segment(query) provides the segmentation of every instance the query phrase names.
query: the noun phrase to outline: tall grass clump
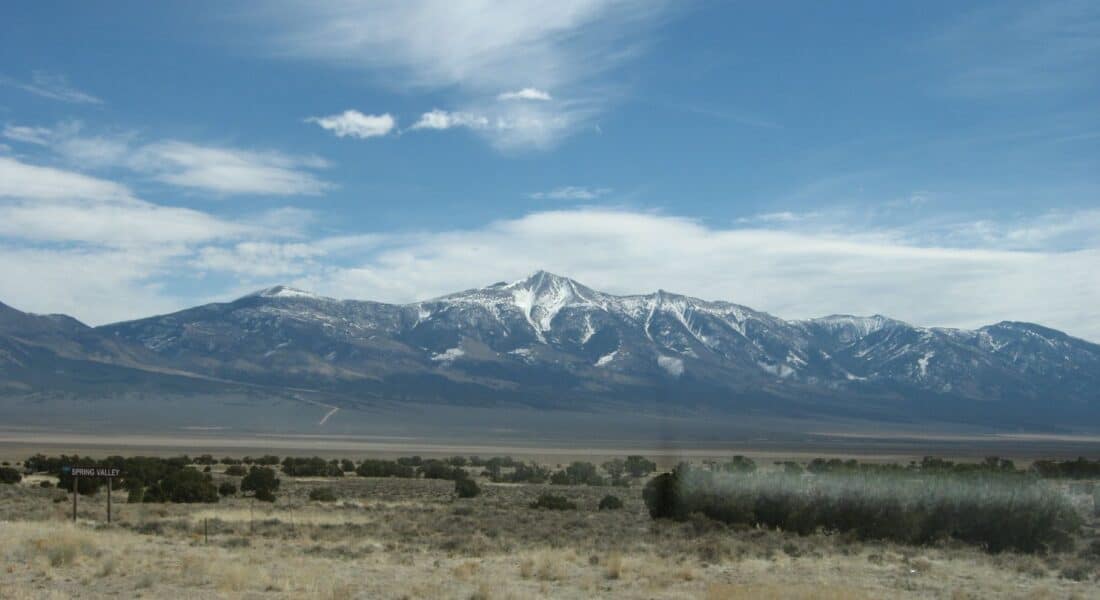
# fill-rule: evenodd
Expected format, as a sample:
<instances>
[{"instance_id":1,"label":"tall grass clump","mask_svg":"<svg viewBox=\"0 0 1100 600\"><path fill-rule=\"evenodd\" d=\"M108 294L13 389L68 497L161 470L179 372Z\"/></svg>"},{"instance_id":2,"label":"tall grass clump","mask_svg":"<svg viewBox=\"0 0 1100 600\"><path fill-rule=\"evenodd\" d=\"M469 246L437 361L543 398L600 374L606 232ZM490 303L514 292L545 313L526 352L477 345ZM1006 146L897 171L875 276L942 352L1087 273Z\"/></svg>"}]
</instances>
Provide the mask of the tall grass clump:
<instances>
[{"instance_id":1,"label":"tall grass clump","mask_svg":"<svg viewBox=\"0 0 1100 600\"><path fill-rule=\"evenodd\" d=\"M848 532L863 540L888 540L913 544L929 544L949 538L977 545L991 552L1006 551L1038 552L1067 548L1082 519L1063 494L1035 478L984 473L879 473L847 472L803 476L784 473L717 474L685 467L654 478L646 487L643 495L652 517L684 520L696 513L730 524L768 527L805 534L820 530L828 532Z\"/></svg>"}]
</instances>

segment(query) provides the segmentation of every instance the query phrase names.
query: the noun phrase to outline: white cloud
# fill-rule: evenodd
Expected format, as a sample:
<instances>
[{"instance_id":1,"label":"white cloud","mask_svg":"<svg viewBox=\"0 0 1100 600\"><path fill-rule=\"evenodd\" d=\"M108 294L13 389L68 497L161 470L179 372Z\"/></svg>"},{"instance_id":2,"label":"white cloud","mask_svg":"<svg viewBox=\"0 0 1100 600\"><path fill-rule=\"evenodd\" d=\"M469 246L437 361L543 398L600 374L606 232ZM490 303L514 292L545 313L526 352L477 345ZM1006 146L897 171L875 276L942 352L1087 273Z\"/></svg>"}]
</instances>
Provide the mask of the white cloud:
<instances>
[{"instance_id":1,"label":"white cloud","mask_svg":"<svg viewBox=\"0 0 1100 600\"><path fill-rule=\"evenodd\" d=\"M436 109L423 114L410 130L444 130L458 128L467 129L484 138L498 150L510 152L532 149L544 149L552 147L588 118L593 109L579 104L550 108L505 102L479 106L465 111L449 111Z\"/></svg>"},{"instance_id":2,"label":"white cloud","mask_svg":"<svg viewBox=\"0 0 1100 600\"><path fill-rule=\"evenodd\" d=\"M766 223L770 224L779 223L794 223L821 216L820 213L813 212L807 213L798 213L791 211L776 211L778 212L763 213L737 219L737 223Z\"/></svg>"},{"instance_id":3,"label":"white cloud","mask_svg":"<svg viewBox=\"0 0 1100 600\"><path fill-rule=\"evenodd\" d=\"M202 248L192 264L199 269L232 273L249 279L294 276L300 275L306 271L317 266L316 259L324 255L325 251L317 246L304 243L243 242L230 247L219 247L213 246Z\"/></svg>"},{"instance_id":4,"label":"white cloud","mask_svg":"<svg viewBox=\"0 0 1100 600\"><path fill-rule=\"evenodd\" d=\"M42 97L54 100L71 103L102 104L102 100L90 94L81 91L71 86L64 75L42 71L33 71L31 82L24 82L5 77L0 77L0 84L11 86Z\"/></svg>"},{"instance_id":5,"label":"white cloud","mask_svg":"<svg viewBox=\"0 0 1100 600\"><path fill-rule=\"evenodd\" d=\"M488 118L480 115L461 112L450 112L438 109L433 110L423 114L411 127L412 130L426 129L435 130L444 130L459 127L474 129L483 129L491 126Z\"/></svg>"},{"instance_id":6,"label":"white cloud","mask_svg":"<svg viewBox=\"0 0 1100 600\"><path fill-rule=\"evenodd\" d=\"M299 195L317 195L332 187L305 170L325 167L327 163L317 158L291 156L276 152L258 152L198 145L180 141L170 140L139 147L130 157L128 163L135 170L149 174L157 180L174 185L228 194Z\"/></svg>"},{"instance_id":7,"label":"white cloud","mask_svg":"<svg viewBox=\"0 0 1100 600\"><path fill-rule=\"evenodd\" d=\"M563 186L549 191L530 193L528 197L538 200L594 200L610 193L612 189L603 187L595 188L576 186Z\"/></svg>"},{"instance_id":8,"label":"white cloud","mask_svg":"<svg viewBox=\"0 0 1100 600\"><path fill-rule=\"evenodd\" d=\"M515 100L548 101L552 100L551 95L547 92L534 88L528 87L514 91L504 92L496 96L498 100L508 101Z\"/></svg>"},{"instance_id":9,"label":"white cloud","mask_svg":"<svg viewBox=\"0 0 1100 600\"><path fill-rule=\"evenodd\" d=\"M52 130L48 128L23 126L6 125L2 131L1 135L6 138L14 141L39 145L44 145L48 144L52 136Z\"/></svg>"},{"instance_id":10,"label":"white cloud","mask_svg":"<svg viewBox=\"0 0 1100 600\"><path fill-rule=\"evenodd\" d=\"M534 213L518 219L498 221L476 229L378 237L354 266L327 269L297 278L296 284L328 295L394 301L413 301L502 279L520 278L541 267L614 293L644 293L659 287L708 299L726 299L789 318L813 317L831 313L886 314L922 325L974 327L1004 319L1034 321L1100 341L1100 281L1094 275L1100 252L1095 246L1066 252L955 247L916 243L905 231L889 230L837 233L758 228L715 228L689 219L637 212L606 210L565 210Z\"/></svg>"},{"instance_id":11,"label":"white cloud","mask_svg":"<svg viewBox=\"0 0 1100 600\"><path fill-rule=\"evenodd\" d=\"M178 310L186 305L185 301L165 295L162 287L151 280L165 271L174 255L170 252L135 252L128 250L93 248L42 248L0 243L0 299L21 310L39 313L59 313L71 315L90 324L101 324Z\"/></svg>"},{"instance_id":12,"label":"white cloud","mask_svg":"<svg viewBox=\"0 0 1100 600\"><path fill-rule=\"evenodd\" d=\"M355 110L348 109L342 113L323 117L310 117L305 121L315 123L324 129L331 131L338 137L354 137L362 139L385 136L395 128L396 122L393 116L388 113L377 115L367 115Z\"/></svg>"},{"instance_id":13,"label":"white cloud","mask_svg":"<svg viewBox=\"0 0 1100 600\"><path fill-rule=\"evenodd\" d=\"M555 2L524 0L503 3L478 0L459 2L435 2L431 0L384 0L376 2L281 2L262 11L249 11L249 20L277 56L310 59L365 70L383 84L407 90L440 90L448 95L449 110L487 119L488 125L468 125L500 150L547 148L580 130L615 100L619 90L612 80L616 69L639 54L644 40L640 33L652 27L671 4L664 1L633 3L616 0L562 0ZM500 105L542 105L538 110L514 111ZM574 99L572 103L554 99L545 90L555 90L555 97Z\"/></svg>"},{"instance_id":14,"label":"white cloud","mask_svg":"<svg viewBox=\"0 0 1100 600\"><path fill-rule=\"evenodd\" d=\"M164 288L202 275L189 264L192 256L205 247L235 244L246 251L251 240L272 240L300 234L288 221L305 217L301 210L285 208L235 221L187 208L158 205L141 200L125 185L57 168L35 165L0 156L0 297L5 302L35 312L63 312L95 324L156 313L185 306L187 301L164 294Z\"/></svg>"},{"instance_id":15,"label":"white cloud","mask_svg":"<svg viewBox=\"0 0 1100 600\"><path fill-rule=\"evenodd\" d=\"M662 288L704 298L730 300L792 319L833 313L886 314L921 325L974 327L1004 319L1039 322L1091 340L1100 340L1100 281L1094 274L1100 259L1100 211L1056 212L1008 222L966 221L879 227L860 219L847 223L830 222L837 215L823 215L812 220L770 219L722 228L685 218L638 211L598 209L541 211L468 229L400 234L366 232L316 239L305 236L311 214L289 206L245 219L230 220L195 210L153 204L137 198L125 185L0 156L0 299L34 311L65 311L92 322L137 317L210 297L213 288L185 298L167 294L163 289L202 277L231 278L225 291L283 282L331 296L402 302L419 300L504 279L518 279L541 267L614 293L643 293Z\"/></svg>"},{"instance_id":16,"label":"white cloud","mask_svg":"<svg viewBox=\"0 0 1100 600\"><path fill-rule=\"evenodd\" d=\"M115 201L133 199L129 189L122 185L73 172L27 164L11 158L0 157L0 197L17 198L32 200L53 200L67 198Z\"/></svg>"},{"instance_id":17,"label":"white cloud","mask_svg":"<svg viewBox=\"0 0 1100 600\"><path fill-rule=\"evenodd\" d=\"M84 135L82 123L69 121L52 128L41 127L7 126L2 133L5 137L48 147L74 166L89 168L119 167L131 170L167 184L228 195L247 194L278 196L317 195L331 188L330 184L319 179L310 171L327 167L329 163L317 157L289 155L272 151L258 151L198 144L171 139L141 144L131 133L100 136Z\"/></svg>"}]
</instances>

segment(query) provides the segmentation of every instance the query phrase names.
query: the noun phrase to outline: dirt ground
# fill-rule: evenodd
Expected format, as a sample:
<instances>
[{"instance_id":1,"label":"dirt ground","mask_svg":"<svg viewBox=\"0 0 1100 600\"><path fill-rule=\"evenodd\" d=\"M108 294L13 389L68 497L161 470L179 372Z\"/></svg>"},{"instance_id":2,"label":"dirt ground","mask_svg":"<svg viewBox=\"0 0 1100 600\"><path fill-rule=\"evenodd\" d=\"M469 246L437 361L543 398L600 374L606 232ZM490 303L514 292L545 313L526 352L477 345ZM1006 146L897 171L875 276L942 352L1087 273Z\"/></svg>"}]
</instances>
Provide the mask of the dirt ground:
<instances>
[{"instance_id":1,"label":"dirt ground","mask_svg":"<svg viewBox=\"0 0 1100 600\"><path fill-rule=\"evenodd\" d=\"M732 530L705 518L686 523L653 521L645 511L639 482L629 488L490 483L480 478L481 496L457 500L451 481L361 478L350 474L343 478L283 478L277 502L271 505L233 496L213 505L125 504L125 493L116 493L112 525L105 524L106 494L80 499L78 521L71 524L71 496L55 488L40 488L41 475L0 489L0 598L140 597L149 598L594 598L1100 598L1097 523L1089 510L1091 522L1073 552L1039 556L1009 554L991 555L965 545L919 548L883 543L865 543L834 535L800 536L767 530ZM578 503L577 511L534 510L528 505L545 490L563 494ZM315 487L333 487L339 500L331 503L310 502L308 492ZM609 492L624 500L623 510L598 511L599 500Z\"/></svg>"}]
</instances>

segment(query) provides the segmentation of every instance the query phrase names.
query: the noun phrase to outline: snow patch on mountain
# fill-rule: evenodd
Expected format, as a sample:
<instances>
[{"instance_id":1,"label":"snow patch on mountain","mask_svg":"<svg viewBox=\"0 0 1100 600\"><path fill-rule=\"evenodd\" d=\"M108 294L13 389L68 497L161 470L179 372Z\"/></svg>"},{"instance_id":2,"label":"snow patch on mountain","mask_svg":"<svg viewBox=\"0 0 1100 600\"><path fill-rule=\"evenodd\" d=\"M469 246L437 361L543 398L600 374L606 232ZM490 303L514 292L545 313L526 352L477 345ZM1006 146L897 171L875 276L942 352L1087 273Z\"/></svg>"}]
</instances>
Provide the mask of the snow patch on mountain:
<instances>
[{"instance_id":1,"label":"snow patch on mountain","mask_svg":"<svg viewBox=\"0 0 1100 600\"><path fill-rule=\"evenodd\" d=\"M316 299L327 299L310 292L285 286L279 285L259 291L254 295L259 297L268 298L293 298Z\"/></svg>"},{"instance_id":2,"label":"snow patch on mountain","mask_svg":"<svg viewBox=\"0 0 1100 600\"><path fill-rule=\"evenodd\" d=\"M595 367L601 367L605 366L613 361L618 353L618 349L608 354L601 356L594 364Z\"/></svg>"},{"instance_id":3,"label":"snow patch on mountain","mask_svg":"<svg viewBox=\"0 0 1100 600\"><path fill-rule=\"evenodd\" d=\"M920 372L920 376L923 378L927 376L927 372L930 359L935 355L935 351L928 351L921 357L917 361L918 367Z\"/></svg>"},{"instance_id":4,"label":"snow patch on mountain","mask_svg":"<svg viewBox=\"0 0 1100 600\"><path fill-rule=\"evenodd\" d=\"M795 370L785 364L779 364L773 365L762 362L758 362L757 365L766 372L781 378L787 378L795 374Z\"/></svg>"},{"instance_id":5,"label":"snow patch on mountain","mask_svg":"<svg viewBox=\"0 0 1100 600\"><path fill-rule=\"evenodd\" d=\"M441 353L435 354L431 357L431 360L436 362L449 363L465 355L465 351L460 347L453 347Z\"/></svg>"},{"instance_id":6,"label":"snow patch on mountain","mask_svg":"<svg viewBox=\"0 0 1100 600\"><path fill-rule=\"evenodd\" d=\"M675 377L680 377L684 371L684 363L682 359L662 355L657 357L657 364L669 374Z\"/></svg>"}]
</instances>

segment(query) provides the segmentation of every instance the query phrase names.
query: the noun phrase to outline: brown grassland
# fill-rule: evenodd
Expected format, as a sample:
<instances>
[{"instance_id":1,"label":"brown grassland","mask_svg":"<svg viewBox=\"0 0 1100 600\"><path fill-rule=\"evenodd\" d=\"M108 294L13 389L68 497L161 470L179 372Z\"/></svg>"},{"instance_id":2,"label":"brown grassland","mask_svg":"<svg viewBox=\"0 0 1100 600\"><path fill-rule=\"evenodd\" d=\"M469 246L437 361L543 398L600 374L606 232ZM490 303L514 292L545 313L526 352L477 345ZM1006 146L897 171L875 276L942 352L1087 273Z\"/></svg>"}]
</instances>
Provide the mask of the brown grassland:
<instances>
[{"instance_id":1,"label":"brown grassland","mask_svg":"<svg viewBox=\"0 0 1100 600\"><path fill-rule=\"evenodd\" d=\"M126 493L115 493L114 523L105 524L106 493L81 498L77 523L70 522L71 496L59 489L38 487L45 476L32 476L15 485L0 485L0 598L140 597L147 598L596 598L1100 598L1100 540L1091 495L1074 496L1088 522L1072 551L1044 555L992 554L959 543L914 547L821 533L805 536L758 529L735 530L701 517L687 522L653 521L645 510L639 481L627 488L491 483L479 477L480 497L455 499L453 482L441 480L364 478L350 474L342 478L293 478L283 475L277 501L273 505L238 496L213 504L126 504ZM548 490L575 501L577 510L533 510L528 504ZM316 487L332 487L337 502L311 502L307 494ZM610 492L624 501L622 510L597 511L599 500ZM212 467L216 481L224 480L222 464Z\"/></svg>"}]
</instances>

